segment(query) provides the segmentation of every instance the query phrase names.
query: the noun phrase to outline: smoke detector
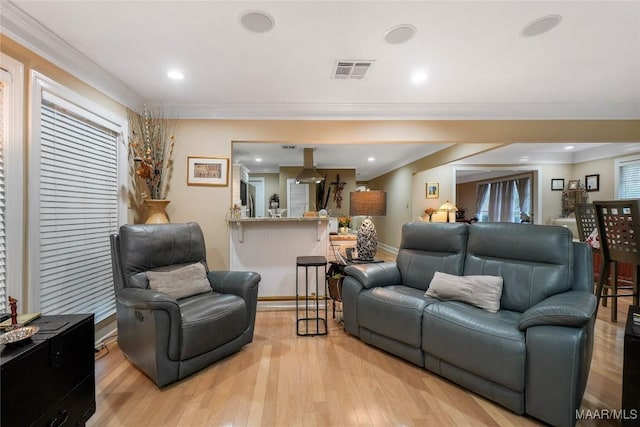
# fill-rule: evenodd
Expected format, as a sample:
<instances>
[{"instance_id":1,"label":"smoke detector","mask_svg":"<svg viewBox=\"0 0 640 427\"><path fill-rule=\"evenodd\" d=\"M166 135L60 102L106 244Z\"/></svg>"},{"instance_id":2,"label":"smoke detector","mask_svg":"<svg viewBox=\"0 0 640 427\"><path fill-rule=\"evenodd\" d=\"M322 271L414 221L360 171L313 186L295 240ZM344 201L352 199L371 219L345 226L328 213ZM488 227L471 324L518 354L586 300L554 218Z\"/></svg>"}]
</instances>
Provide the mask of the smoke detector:
<instances>
[{"instance_id":1,"label":"smoke detector","mask_svg":"<svg viewBox=\"0 0 640 427\"><path fill-rule=\"evenodd\" d=\"M375 61L371 60L337 60L333 73L333 79L364 79L367 75Z\"/></svg>"}]
</instances>

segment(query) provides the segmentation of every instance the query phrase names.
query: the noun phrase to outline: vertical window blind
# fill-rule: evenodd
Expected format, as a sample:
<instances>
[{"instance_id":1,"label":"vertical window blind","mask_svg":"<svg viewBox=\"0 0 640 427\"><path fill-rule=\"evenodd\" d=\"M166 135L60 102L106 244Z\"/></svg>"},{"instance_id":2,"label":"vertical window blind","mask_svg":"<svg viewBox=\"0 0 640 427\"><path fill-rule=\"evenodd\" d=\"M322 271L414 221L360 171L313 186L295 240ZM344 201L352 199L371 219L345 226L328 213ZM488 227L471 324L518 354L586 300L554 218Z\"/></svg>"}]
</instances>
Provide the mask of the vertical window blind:
<instances>
[{"instance_id":1,"label":"vertical window blind","mask_svg":"<svg viewBox=\"0 0 640 427\"><path fill-rule=\"evenodd\" d=\"M117 232L118 192L117 153L118 135L113 131L74 111L70 111L50 100L43 98L41 108L40 247L39 258L40 311L49 314L94 313L96 322L102 320L115 312L115 300L113 294L109 237L111 233Z\"/></svg>"},{"instance_id":2,"label":"vertical window blind","mask_svg":"<svg viewBox=\"0 0 640 427\"><path fill-rule=\"evenodd\" d=\"M618 199L625 199L640 198L640 160L635 160L620 164L619 174Z\"/></svg>"},{"instance_id":3,"label":"vertical window blind","mask_svg":"<svg viewBox=\"0 0 640 427\"><path fill-rule=\"evenodd\" d=\"M4 152L5 148L4 117L4 83L0 81L0 312L7 312L6 277L6 258L5 235L5 181Z\"/></svg>"}]
</instances>

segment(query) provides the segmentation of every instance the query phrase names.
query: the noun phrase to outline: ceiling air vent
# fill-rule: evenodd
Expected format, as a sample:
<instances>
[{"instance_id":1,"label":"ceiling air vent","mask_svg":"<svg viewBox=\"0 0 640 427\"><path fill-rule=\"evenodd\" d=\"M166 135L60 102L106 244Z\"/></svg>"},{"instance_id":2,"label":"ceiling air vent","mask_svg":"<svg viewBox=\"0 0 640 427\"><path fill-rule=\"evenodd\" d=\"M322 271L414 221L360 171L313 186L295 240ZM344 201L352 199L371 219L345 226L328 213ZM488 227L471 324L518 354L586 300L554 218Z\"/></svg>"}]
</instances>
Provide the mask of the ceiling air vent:
<instances>
[{"instance_id":1,"label":"ceiling air vent","mask_svg":"<svg viewBox=\"0 0 640 427\"><path fill-rule=\"evenodd\" d=\"M333 75L333 79L364 79L371 68L374 62L374 61L361 60L353 61L341 60L336 62L336 66Z\"/></svg>"},{"instance_id":2,"label":"ceiling air vent","mask_svg":"<svg viewBox=\"0 0 640 427\"><path fill-rule=\"evenodd\" d=\"M297 147L294 145L281 145L282 149L287 150L293 150Z\"/></svg>"}]
</instances>

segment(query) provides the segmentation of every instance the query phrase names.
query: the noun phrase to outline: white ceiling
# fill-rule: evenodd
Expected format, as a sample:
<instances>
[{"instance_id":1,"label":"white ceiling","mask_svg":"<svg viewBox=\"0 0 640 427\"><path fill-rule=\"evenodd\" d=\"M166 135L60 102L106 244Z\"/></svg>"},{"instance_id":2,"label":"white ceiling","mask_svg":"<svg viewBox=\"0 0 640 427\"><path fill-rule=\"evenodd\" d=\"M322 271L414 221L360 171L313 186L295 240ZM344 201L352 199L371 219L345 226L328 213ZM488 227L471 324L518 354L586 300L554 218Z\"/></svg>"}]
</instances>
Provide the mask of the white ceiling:
<instances>
[{"instance_id":1,"label":"white ceiling","mask_svg":"<svg viewBox=\"0 0 640 427\"><path fill-rule=\"evenodd\" d=\"M177 1L2 1L2 31L67 69L88 74L89 81L104 80L101 84L119 101L161 103L182 117L259 118L540 118L640 118L640 1ZM330 78L337 59L374 60L375 64L365 80L337 80ZM247 10L262 10L275 19L275 27L267 33L251 33L240 25L240 15ZM522 30L536 19L553 14L562 16L562 23L549 32L533 37L522 36ZM412 24L418 31L407 43L392 45L384 41L385 32L398 24ZM429 78L421 86L410 83L410 76L415 70L424 70ZM183 81L170 81L165 74L172 68L179 68L186 75ZM80 55L72 57L70 47Z\"/></svg>"},{"instance_id":2,"label":"white ceiling","mask_svg":"<svg viewBox=\"0 0 640 427\"><path fill-rule=\"evenodd\" d=\"M152 1L0 1L0 31L129 107L139 107L144 103L158 104L180 118L277 119L640 119L640 1ZM340 145L340 150L316 147L317 167L356 167L359 179L366 180L447 146L432 144L374 145ZM516 144L460 163L513 163L524 155L539 154L551 162L581 162L582 155L548 151L553 144ZM331 75L337 60L375 60L367 77L362 80L335 80ZM275 27L267 33L252 33L241 26L240 16L248 10L262 10L275 19ZM533 37L522 36L523 29L538 18L556 14L562 17L561 23L549 32ZM412 24L418 31L407 43L391 45L384 41L385 32L398 24ZM237 149L233 158L256 168L251 159L264 149L262 170L270 162L266 143ZM311 146L301 141L291 159L276 150L275 157L280 165L302 165L302 148ZM420 85L411 84L410 75L418 69L427 73L428 79ZM172 81L165 74L174 67L186 74L184 80ZM591 144L584 151L610 157L608 149L594 151ZM372 164L366 161L370 155L377 159Z\"/></svg>"}]
</instances>

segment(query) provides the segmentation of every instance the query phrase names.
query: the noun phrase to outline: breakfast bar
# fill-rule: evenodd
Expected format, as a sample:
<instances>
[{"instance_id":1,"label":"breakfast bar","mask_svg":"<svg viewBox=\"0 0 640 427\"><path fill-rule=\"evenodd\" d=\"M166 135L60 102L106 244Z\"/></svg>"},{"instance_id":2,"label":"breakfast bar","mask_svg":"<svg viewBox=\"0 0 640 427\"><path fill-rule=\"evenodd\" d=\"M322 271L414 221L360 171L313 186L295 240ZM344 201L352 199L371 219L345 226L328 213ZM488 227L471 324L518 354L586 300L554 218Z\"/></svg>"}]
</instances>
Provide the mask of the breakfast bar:
<instances>
[{"instance_id":1,"label":"breakfast bar","mask_svg":"<svg viewBox=\"0 0 640 427\"><path fill-rule=\"evenodd\" d=\"M259 290L259 304L264 305L271 301L294 301L296 293L295 287L296 279L296 257L301 256L327 256L329 239L328 218L310 217L301 217L297 218L234 218L228 219L230 230L230 270L258 271L262 278ZM305 280L301 276L299 280Z\"/></svg>"}]
</instances>

